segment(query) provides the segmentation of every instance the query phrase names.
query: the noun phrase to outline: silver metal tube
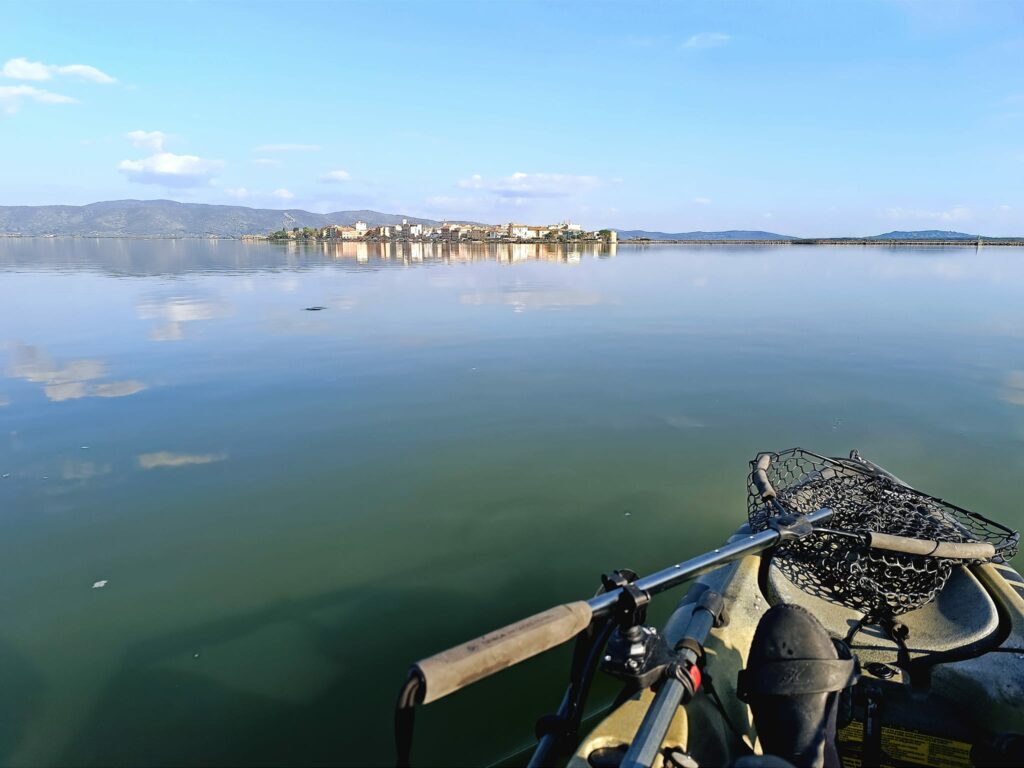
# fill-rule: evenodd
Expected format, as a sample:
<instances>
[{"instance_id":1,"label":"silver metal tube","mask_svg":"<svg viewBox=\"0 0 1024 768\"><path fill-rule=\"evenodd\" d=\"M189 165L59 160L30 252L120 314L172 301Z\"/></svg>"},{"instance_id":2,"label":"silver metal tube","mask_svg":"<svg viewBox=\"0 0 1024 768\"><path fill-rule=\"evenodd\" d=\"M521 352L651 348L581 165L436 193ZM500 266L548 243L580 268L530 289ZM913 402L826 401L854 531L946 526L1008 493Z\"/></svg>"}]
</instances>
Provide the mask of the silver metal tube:
<instances>
[{"instance_id":1,"label":"silver metal tube","mask_svg":"<svg viewBox=\"0 0 1024 768\"><path fill-rule=\"evenodd\" d=\"M768 529L726 544L714 550L669 567L639 579L633 583L635 587L652 595L659 593L712 570L728 562L769 549L779 541L779 533L772 529ZM616 589L597 596L588 601L595 618L605 615L614 607L621 593L622 589ZM813 525L829 520L833 513L831 509L823 508L803 516Z\"/></svg>"},{"instance_id":2,"label":"silver metal tube","mask_svg":"<svg viewBox=\"0 0 1024 768\"><path fill-rule=\"evenodd\" d=\"M668 678L661 687L644 717L628 751L620 764L620 768L650 768L658 754L665 736L678 709L685 691L683 684L674 678Z\"/></svg>"},{"instance_id":3,"label":"silver metal tube","mask_svg":"<svg viewBox=\"0 0 1024 768\"><path fill-rule=\"evenodd\" d=\"M686 690L682 683L674 677L668 677L663 683L646 713L628 750L621 763L619 768L651 768L664 742L674 717L684 697ZM698 602L679 641L689 639L703 647L716 620L716 614L698 598ZM693 664L698 663L698 656L687 647L681 654L683 658ZM715 595L720 602L721 596Z\"/></svg>"}]
</instances>

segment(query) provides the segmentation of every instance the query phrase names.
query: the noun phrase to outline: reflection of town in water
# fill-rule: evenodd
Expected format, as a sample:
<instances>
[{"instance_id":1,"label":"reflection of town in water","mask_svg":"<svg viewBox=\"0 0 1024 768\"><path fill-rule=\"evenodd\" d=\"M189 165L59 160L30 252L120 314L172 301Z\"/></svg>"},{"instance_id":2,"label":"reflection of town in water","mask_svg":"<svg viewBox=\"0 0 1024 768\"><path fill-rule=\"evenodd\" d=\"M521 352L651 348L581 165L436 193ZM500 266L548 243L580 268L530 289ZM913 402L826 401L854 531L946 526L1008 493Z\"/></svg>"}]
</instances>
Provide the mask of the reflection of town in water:
<instances>
[{"instance_id":1,"label":"reflection of town in water","mask_svg":"<svg viewBox=\"0 0 1024 768\"><path fill-rule=\"evenodd\" d=\"M506 264L530 262L547 262L573 265L587 259L608 259L616 256L618 247L615 243L591 242L552 243L367 241L295 241L275 242L208 239L0 238L0 273L24 271L97 271L108 274L146 276L204 273L220 275L282 270L297 271L326 266L357 269L468 263L490 261ZM177 318L168 316L167 322L175 322Z\"/></svg>"},{"instance_id":2,"label":"reflection of town in water","mask_svg":"<svg viewBox=\"0 0 1024 768\"><path fill-rule=\"evenodd\" d=\"M425 242L319 242L306 244L290 241L284 247L290 255L318 253L333 260L354 262L358 264L412 264L432 262L445 263L461 263L491 261L507 264L530 261L541 261L573 264L587 258L605 259L616 257L618 246L614 243L561 244Z\"/></svg>"}]
</instances>

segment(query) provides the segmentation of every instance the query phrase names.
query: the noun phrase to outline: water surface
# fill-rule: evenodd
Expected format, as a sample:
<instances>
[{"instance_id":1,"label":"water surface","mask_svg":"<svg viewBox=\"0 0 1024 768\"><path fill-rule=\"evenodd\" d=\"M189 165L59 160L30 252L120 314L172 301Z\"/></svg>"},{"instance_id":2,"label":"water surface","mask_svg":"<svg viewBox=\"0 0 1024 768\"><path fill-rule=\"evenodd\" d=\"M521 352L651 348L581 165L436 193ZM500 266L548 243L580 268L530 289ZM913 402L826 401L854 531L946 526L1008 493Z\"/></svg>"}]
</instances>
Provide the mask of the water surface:
<instances>
[{"instance_id":1,"label":"water surface","mask_svg":"<svg viewBox=\"0 0 1024 768\"><path fill-rule=\"evenodd\" d=\"M0 600L0 763L12 765L389 764L392 702L409 662L551 604L592 594L602 571L621 566L647 571L711 547L744 521L745 463L759 451L799 446L840 455L854 448L925 490L1019 527L1024 521L1016 486L1024 468L1024 258L1018 249L650 247L568 251L530 246L477 247L283 246L239 242L9 239L0 241L0 530L5 565ZM535 717L558 705L567 657L556 652L421 711L415 756L420 764L484 764L529 741Z\"/></svg>"}]
</instances>

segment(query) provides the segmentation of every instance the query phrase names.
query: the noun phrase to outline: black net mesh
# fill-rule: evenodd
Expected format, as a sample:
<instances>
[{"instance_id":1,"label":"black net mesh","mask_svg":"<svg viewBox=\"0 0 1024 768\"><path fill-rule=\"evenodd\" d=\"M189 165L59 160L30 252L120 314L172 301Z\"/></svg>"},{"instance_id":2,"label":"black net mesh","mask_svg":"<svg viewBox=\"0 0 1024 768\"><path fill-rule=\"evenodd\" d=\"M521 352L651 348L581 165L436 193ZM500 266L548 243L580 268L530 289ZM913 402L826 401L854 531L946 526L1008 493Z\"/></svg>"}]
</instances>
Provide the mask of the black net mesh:
<instances>
[{"instance_id":1,"label":"black net mesh","mask_svg":"<svg viewBox=\"0 0 1024 768\"><path fill-rule=\"evenodd\" d=\"M757 460L752 461L748 484L748 518L753 531L765 530L771 518L784 513L805 514L826 506L835 512L825 527L858 534L872 532L940 542L989 542L995 547L997 560L1007 560L1016 554L1018 534L983 517L907 487L855 458L848 460L829 459L800 449L773 454L765 472L778 497L774 501L764 500L755 478ZM869 548L851 537L817 532L802 539L782 543L775 551L773 562L801 589L875 617L895 616L928 604L943 587L956 564L979 562L910 555Z\"/></svg>"}]
</instances>

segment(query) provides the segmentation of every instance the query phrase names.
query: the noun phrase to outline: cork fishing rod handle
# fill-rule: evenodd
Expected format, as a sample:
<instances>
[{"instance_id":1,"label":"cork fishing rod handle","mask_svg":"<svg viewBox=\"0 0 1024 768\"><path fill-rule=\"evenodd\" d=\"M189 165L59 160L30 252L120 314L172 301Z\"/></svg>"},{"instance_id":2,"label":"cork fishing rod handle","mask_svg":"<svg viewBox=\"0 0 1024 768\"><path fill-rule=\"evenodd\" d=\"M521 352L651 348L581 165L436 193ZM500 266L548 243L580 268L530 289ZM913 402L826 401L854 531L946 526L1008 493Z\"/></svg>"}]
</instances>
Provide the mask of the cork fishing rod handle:
<instances>
[{"instance_id":1,"label":"cork fishing rod handle","mask_svg":"<svg viewBox=\"0 0 1024 768\"><path fill-rule=\"evenodd\" d=\"M514 665L572 639L590 624L593 610L584 600L557 606L420 661L413 667L424 683L423 704L432 702L506 668Z\"/></svg>"},{"instance_id":2,"label":"cork fishing rod handle","mask_svg":"<svg viewBox=\"0 0 1024 768\"><path fill-rule=\"evenodd\" d=\"M752 476L753 482L759 494L762 501L769 501L776 498L776 491L768 478L767 471L771 462L771 455L766 453L758 456Z\"/></svg>"},{"instance_id":3,"label":"cork fishing rod handle","mask_svg":"<svg viewBox=\"0 0 1024 768\"><path fill-rule=\"evenodd\" d=\"M931 556L941 558L969 560L989 560L995 556L995 547L989 542L939 542L871 532L866 534L868 547L907 554Z\"/></svg>"}]
</instances>

